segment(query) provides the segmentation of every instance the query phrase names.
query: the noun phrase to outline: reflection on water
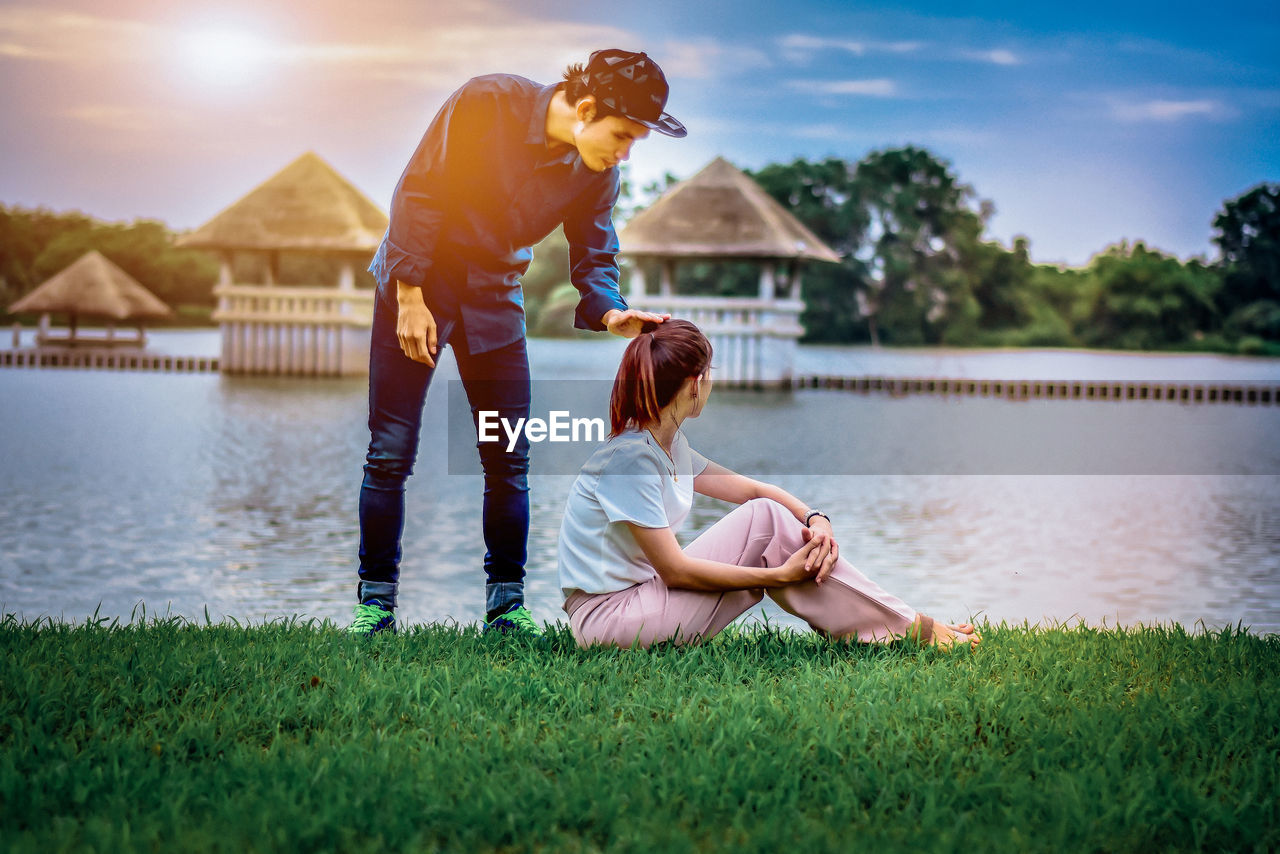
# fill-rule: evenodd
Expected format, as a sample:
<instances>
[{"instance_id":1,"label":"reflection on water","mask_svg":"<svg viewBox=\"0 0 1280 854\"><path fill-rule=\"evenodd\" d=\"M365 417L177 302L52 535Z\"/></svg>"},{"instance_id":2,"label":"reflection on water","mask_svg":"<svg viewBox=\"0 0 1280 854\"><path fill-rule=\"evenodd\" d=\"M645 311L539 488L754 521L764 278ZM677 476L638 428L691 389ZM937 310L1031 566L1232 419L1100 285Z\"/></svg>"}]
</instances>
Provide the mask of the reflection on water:
<instances>
[{"instance_id":1,"label":"reflection on water","mask_svg":"<svg viewBox=\"0 0 1280 854\"><path fill-rule=\"evenodd\" d=\"M719 392L704 418L687 426L694 446L730 466L769 477L833 515L845 553L864 571L923 610L956 617L972 614L1010 622L1084 619L1091 623L1167 622L1250 625L1257 631L1280 631L1280 408L1048 402L1015 404L999 400L866 397L832 391L777 396ZM250 619L298 613L344 621L354 595L357 493L367 434L363 380L307 381L132 373L0 370L0 491L0 604L6 612L81 618L95 611L127 617L140 601L151 611ZM447 474L445 396L452 360L433 389L416 476L410 482L401 611L407 620L476 620L482 604L479 478ZM557 529L571 476L544 474L533 478L529 597L540 618L562 617L554 572ZM609 377L622 342L533 342L534 376ZM1015 432L1051 437L1069 466L990 467ZM685 542L724 513L724 506L699 498Z\"/></svg>"}]
</instances>

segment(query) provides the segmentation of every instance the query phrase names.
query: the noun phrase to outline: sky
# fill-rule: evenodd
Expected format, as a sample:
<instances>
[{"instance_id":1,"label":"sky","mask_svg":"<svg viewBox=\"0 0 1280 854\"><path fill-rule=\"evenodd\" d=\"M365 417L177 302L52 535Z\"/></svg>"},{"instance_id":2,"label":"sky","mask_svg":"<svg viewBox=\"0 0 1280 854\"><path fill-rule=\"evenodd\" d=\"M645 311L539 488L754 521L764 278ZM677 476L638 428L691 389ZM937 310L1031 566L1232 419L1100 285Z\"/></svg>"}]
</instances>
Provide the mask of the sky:
<instances>
[{"instance_id":1,"label":"sky","mask_svg":"<svg viewBox=\"0 0 1280 854\"><path fill-rule=\"evenodd\" d=\"M1072 4L919 2L888 4L796 0L567 2L544 0L269 0L175 3L170 0L0 0L0 204L79 211L109 220L158 219L177 229L197 227L306 151L315 151L384 208L410 154L442 100L470 77L499 70L547 82L600 46L645 50L663 66L672 87L667 109L690 128L687 139L651 138L635 145L629 170L636 187L670 174L688 178L719 154L743 168L833 156L854 162L873 151L910 144L928 148L995 209L986 236L1007 245L1023 234L1037 262L1081 265L1109 245L1129 239L1181 257L1214 256L1212 220L1224 202L1280 173L1280 3L1191 4L1084 0Z\"/></svg>"}]
</instances>

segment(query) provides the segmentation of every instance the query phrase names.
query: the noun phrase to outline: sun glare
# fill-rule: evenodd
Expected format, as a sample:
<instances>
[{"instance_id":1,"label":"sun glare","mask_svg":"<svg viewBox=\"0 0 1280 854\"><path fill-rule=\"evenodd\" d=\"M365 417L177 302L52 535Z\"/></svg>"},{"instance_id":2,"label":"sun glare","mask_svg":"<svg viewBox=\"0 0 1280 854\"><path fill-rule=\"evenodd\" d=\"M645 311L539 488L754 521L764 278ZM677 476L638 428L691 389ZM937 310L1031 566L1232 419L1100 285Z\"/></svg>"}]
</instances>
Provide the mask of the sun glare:
<instances>
[{"instance_id":1,"label":"sun glare","mask_svg":"<svg viewBox=\"0 0 1280 854\"><path fill-rule=\"evenodd\" d=\"M243 30L202 28L189 31L183 43L183 59L194 74L202 80L222 85L243 83L253 78L270 57L270 46L265 39Z\"/></svg>"}]
</instances>

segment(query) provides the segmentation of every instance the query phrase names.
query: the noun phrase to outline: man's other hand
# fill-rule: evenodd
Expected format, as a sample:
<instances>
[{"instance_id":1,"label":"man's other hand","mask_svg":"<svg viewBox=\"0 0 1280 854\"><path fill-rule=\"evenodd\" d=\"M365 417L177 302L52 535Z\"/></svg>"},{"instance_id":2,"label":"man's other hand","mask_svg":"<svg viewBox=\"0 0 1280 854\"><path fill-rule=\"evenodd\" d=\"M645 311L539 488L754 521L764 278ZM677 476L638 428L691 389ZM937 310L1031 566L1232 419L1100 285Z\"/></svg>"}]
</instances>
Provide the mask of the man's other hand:
<instances>
[{"instance_id":1,"label":"man's other hand","mask_svg":"<svg viewBox=\"0 0 1280 854\"><path fill-rule=\"evenodd\" d=\"M437 326L433 315L427 307L420 287L416 287L397 281L397 302L398 308L396 333L401 349L409 359L435 367L434 357L437 353Z\"/></svg>"}]
</instances>

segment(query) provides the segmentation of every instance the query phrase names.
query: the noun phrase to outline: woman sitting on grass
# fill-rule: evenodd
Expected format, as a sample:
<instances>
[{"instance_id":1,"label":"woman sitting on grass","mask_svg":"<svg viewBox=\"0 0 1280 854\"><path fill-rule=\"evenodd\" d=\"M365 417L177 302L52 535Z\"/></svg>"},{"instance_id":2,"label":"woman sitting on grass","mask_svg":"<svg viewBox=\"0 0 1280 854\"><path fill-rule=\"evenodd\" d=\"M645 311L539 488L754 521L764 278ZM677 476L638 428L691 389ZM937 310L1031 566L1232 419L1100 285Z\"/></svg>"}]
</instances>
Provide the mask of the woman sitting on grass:
<instances>
[{"instance_id":1,"label":"woman sitting on grass","mask_svg":"<svg viewBox=\"0 0 1280 854\"><path fill-rule=\"evenodd\" d=\"M780 488L735 473L692 451L679 428L684 420L700 415L711 393L711 345L694 323L672 320L650 325L627 347L613 386L610 407L612 435L586 463L571 489L559 537L559 577L573 634L580 645L648 646L656 642L697 643L713 636L762 599L765 592L786 611L805 620L816 631L832 637L882 642L904 637L933 645L976 644L981 640L971 624L949 625L918 613L862 575L840 555L829 518ZM694 492L740 505L682 550L674 535L690 512Z\"/></svg>"}]
</instances>

